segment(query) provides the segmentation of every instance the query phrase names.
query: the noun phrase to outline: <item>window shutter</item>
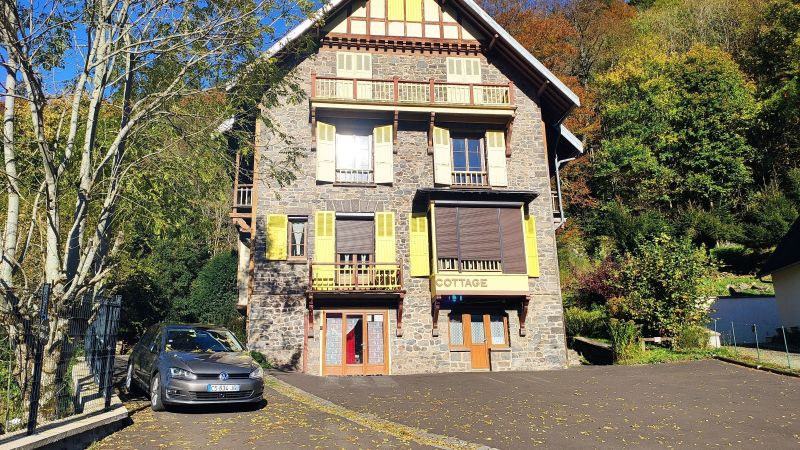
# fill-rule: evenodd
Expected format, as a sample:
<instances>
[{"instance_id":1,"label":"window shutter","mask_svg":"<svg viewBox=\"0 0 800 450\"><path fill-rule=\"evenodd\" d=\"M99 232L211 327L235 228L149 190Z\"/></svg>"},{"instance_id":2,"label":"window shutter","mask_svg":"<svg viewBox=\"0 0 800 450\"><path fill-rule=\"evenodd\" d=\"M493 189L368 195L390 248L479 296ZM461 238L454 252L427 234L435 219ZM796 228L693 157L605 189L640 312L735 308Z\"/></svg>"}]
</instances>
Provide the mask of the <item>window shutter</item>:
<instances>
[{"instance_id":1,"label":"window shutter","mask_svg":"<svg viewBox=\"0 0 800 450\"><path fill-rule=\"evenodd\" d=\"M288 253L288 216L279 214L267 214L267 251L266 260L286 260Z\"/></svg>"},{"instance_id":2,"label":"window shutter","mask_svg":"<svg viewBox=\"0 0 800 450\"><path fill-rule=\"evenodd\" d=\"M372 74L371 53L336 52L337 62L337 77L348 78L372 78ZM352 85L350 82L350 88L352 91Z\"/></svg>"},{"instance_id":3,"label":"window shutter","mask_svg":"<svg viewBox=\"0 0 800 450\"><path fill-rule=\"evenodd\" d=\"M477 58L447 58L447 82L452 83L482 83L480 60Z\"/></svg>"},{"instance_id":4,"label":"window shutter","mask_svg":"<svg viewBox=\"0 0 800 450\"><path fill-rule=\"evenodd\" d=\"M540 273L539 269L538 252L535 219L532 215L527 215L524 220L525 230L525 244L527 267L527 272L529 277L539 277Z\"/></svg>"},{"instance_id":5,"label":"window shutter","mask_svg":"<svg viewBox=\"0 0 800 450\"><path fill-rule=\"evenodd\" d=\"M317 152L317 181L335 182L335 151L336 129L334 125L318 121L316 124Z\"/></svg>"},{"instance_id":6,"label":"window shutter","mask_svg":"<svg viewBox=\"0 0 800 450\"><path fill-rule=\"evenodd\" d=\"M372 219L356 218L337 218L335 230L336 238L336 253L343 254L363 254L374 255L375 251L375 226Z\"/></svg>"},{"instance_id":7,"label":"window shutter","mask_svg":"<svg viewBox=\"0 0 800 450\"><path fill-rule=\"evenodd\" d=\"M434 127L433 145L434 149L434 180L435 184L443 184L448 185L452 184L452 167L449 130L442 128Z\"/></svg>"},{"instance_id":8,"label":"window shutter","mask_svg":"<svg viewBox=\"0 0 800 450\"><path fill-rule=\"evenodd\" d=\"M393 167L393 125L375 127L373 131L374 147L374 179L375 183L392 183L394 170Z\"/></svg>"},{"instance_id":9,"label":"window shutter","mask_svg":"<svg viewBox=\"0 0 800 450\"><path fill-rule=\"evenodd\" d=\"M501 242L497 208L465 207L458 207L458 255L460 260L501 260ZM440 226L437 219L437 231Z\"/></svg>"},{"instance_id":10,"label":"window shutter","mask_svg":"<svg viewBox=\"0 0 800 450\"><path fill-rule=\"evenodd\" d=\"M505 141L504 132L500 131L487 131L486 134L487 159L489 183L492 186L496 186L503 187L508 186Z\"/></svg>"},{"instance_id":11,"label":"window shutter","mask_svg":"<svg viewBox=\"0 0 800 450\"><path fill-rule=\"evenodd\" d=\"M396 262L396 248L395 237L394 212L377 212L375 215L375 261L378 263L389 263Z\"/></svg>"},{"instance_id":12,"label":"window shutter","mask_svg":"<svg viewBox=\"0 0 800 450\"><path fill-rule=\"evenodd\" d=\"M314 244L314 262L319 263L330 263L323 265L317 266L313 268L313 285L319 287L329 287L334 285L336 249L335 244L335 213L331 211L319 211L315 213L314 223L315 227Z\"/></svg>"},{"instance_id":13,"label":"window shutter","mask_svg":"<svg viewBox=\"0 0 800 450\"><path fill-rule=\"evenodd\" d=\"M406 22L422 22L422 0L406 0Z\"/></svg>"},{"instance_id":14,"label":"window shutter","mask_svg":"<svg viewBox=\"0 0 800 450\"><path fill-rule=\"evenodd\" d=\"M513 274L526 274L526 259L522 217L520 208L499 208L502 243L502 267L504 273Z\"/></svg>"},{"instance_id":15,"label":"window shutter","mask_svg":"<svg viewBox=\"0 0 800 450\"><path fill-rule=\"evenodd\" d=\"M428 225L426 213L413 213L409 214L410 248L410 275L414 277L426 277L430 275L430 263L428 233Z\"/></svg>"},{"instance_id":16,"label":"window shutter","mask_svg":"<svg viewBox=\"0 0 800 450\"><path fill-rule=\"evenodd\" d=\"M434 211L435 223L436 227L435 231L436 253L437 258L458 258L458 208L454 207L437 206Z\"/></svg>"},{"instance_id":17,"label":"window shutter","mask_svg":"<svg viewBox=\"0 0 800 450\"><path fill-rule=\"evenodd\" d=\"M388 13L387 18L391 21L404 21L404 4L405 0L388 0Z\"/></svg>"}]
</instances>

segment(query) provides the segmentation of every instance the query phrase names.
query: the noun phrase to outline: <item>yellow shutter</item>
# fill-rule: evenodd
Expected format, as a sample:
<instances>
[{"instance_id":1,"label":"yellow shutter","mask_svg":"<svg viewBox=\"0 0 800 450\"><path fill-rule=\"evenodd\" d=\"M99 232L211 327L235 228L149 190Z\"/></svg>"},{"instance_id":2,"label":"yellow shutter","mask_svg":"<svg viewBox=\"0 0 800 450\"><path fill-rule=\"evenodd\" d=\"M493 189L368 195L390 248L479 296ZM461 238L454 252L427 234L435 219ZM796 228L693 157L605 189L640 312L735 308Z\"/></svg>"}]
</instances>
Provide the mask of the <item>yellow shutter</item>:
<instances>
[{"instance_id":1,"label":"yellow shutter","mask_svg":"<svg viewBox=\"0 0 800 450\"><path fill-rule=\"evenodd\" d=\"M382 126L375 127L373 131L374 147L374 183L393 183L393 125Z\"/></svg>"},{"instance_id":2,"label":"yellow shutter","mask_svg":"<svg viewBox=\"0 0 800 450\"><path fill-rule=\"evenodd\" d=\"M393 212L377 212L375 215L375 240L375 261L378 263L389 263L396 262L396 252L394 214Z\"/></svg>"},{"instance_id":3,"label":"yellow shutter","mask_svg":"<svg viewBox=\"0 0 800 450\"><path fill-rule=\"evenodd\" d=\"M508 186L507 174L506 155L504 132L500 131L486 131L486 137L487 159L489 183L492 186L497 186L501 187Z\"/></svg>"},{"instance_id":4,"label":"yellow shutter","mask_svg":"<svg viewBox=\"0 0 800 450\"><path fill-rule=\"evenodd\" d=\"M422 22L422 0L406 0L406 22Z\"/></svg>"},{"instance_id":5,"label":"yellow shutter","mask_svg":"<svg viewBox=\"0 0 800 450\"><path fill-rule=\"evenodd\" d=\"M527 272L529 277L539 277L540 273L539 266L535 219L532 215L527 215L524 219L525 246L526 254Z\"/></svg>"},{"instance_id":6,"label":"yellow shutter","mask_svg":"<svg viewBox=\"0 0 800 450\"><path fill-rule=\"evenodd\" d=\"M427 217L425 213L413 213L409 215L410 243L410 275L417 277L426 277L430 275L430 262Z\"/></svg>"},{"instance_id":7,"label":"yellow shutter","mask_svg":"<svg viewBox=\"0 0 800 450\"><path fill-rule=\"evenodd\" d=\"M452 166L450 144L450 137L449 130L442 128L434 127L433 145L434 149L434 180L435 184L441 184L448 185L452 184Z\"/></svg>"},{"instance_id":8,"label":"yellow shutter","mask_svg":"<svg viewBox=\"0 0 800 450\"><path fill-rule=\"evenodd\" d=\"M288 252L288 216L279 214L267 214L267 252L266 256L267 260L286 260Z\"/></svg>"},{"instance_id":9,"label":"yellow shutter","mask_svg":"<svg viewBox=\"0 0 800 450\"><path fill-rule=\"evenodd\" d=\"M313 269L313 284L316 289L324 289L334 286L335 262L336 257L335 234L335 213L331 211L318 211L315 215L314 263L329 263L322 265L315 265Z\"/></svg>"},{"instance_id":10,"label":"yellow shutter","mask_svg":"<svg viewBox=\"0 0 800 450\"><path fill-rule=\"evenodd\" d=\"M388 20L393 21L404 21L404 0L388 0Z\"/></svg>"},{"instance_id":11,"label":"yellow shutter","mask_svg":"<svg viewBox=\"0 0 800 450\"><path fill-rule=\"evenodd\" d=\"M317 152L317 181L335 182L335 150L336 128L334 125L318 121L316 124Z\"/></svg>"}]
</instances>

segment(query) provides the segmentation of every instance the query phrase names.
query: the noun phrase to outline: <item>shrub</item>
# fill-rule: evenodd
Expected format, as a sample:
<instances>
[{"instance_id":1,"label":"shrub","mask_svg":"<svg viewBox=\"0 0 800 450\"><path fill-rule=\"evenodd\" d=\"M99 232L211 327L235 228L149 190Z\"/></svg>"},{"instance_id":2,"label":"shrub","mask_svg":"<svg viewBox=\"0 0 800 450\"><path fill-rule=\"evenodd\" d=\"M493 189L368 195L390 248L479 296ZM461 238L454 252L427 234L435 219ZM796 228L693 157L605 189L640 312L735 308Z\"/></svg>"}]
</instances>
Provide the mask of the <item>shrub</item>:
<instances>
[{"instance_id":1,"label":"shrub","mask_svg":"<svg viewBox=\"0 0 800 450\"><path fill-rule=\"evenodd\" d=\"M608 324L608 329L616 362L624 362L635 359L641 352L639 340L641 336L640 326L631 321L620 320L612 318Z\"/></svg>"},{"instance_id":2,"label":"shrub","mask_svg":"<svg viewBox=\"0 0 800 450\"><path fill-rule=\"evenodd\" d=\"M578 307L570 307L565 309L564 316L566 331L568 336L600 337L604 335L606 314L601 310L588 311Z\"/></svg>"},{"instance_id":3,"label":"shrub","mask_svg":"<svg viewBox=\"0 0 800 450\"><path fill-rule=\"evenodd\" d=\"M272 369L273 367L272 363L260 352L256 351L250 351L250 354L254 361L259 364L262 368L267 369Z\"/></svg>"},{"instance_id":4,"label":"shrub","mask_svg":"<svg viewBox=\"0 0 800 450\"><path fill-rule=\"evenodd\" d=\"M708 344L709 334L707 329L698 325L685 325L677 327L673 337L672 344L673 349L681 351L706 348Z\"/></svg>"}]
</instances>

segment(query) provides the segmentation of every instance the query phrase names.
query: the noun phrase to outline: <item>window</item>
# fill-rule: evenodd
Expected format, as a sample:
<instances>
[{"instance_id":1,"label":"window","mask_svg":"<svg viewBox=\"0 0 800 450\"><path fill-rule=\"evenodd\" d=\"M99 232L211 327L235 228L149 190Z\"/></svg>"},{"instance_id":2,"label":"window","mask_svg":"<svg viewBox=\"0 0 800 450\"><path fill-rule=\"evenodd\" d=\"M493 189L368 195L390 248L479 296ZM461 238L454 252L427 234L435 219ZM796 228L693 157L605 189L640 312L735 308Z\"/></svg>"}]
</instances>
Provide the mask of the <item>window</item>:
<instances>
[{"instance_id":1,"label":"window","mask_svg":"<svg viewBox=\"0 0 800 450\"><path fill-rule=\"evenodd\" d=\"M456 186L487 186L488 184L485 167L485 155L483 143L483 138L475 136L461 136L455 135L451 138L452 160L452 164L453 170L452 177L452 184Z\"/></svg>"},{"instance_id":2,"label":"window","mask_svg":"<svg viewBox=\"0 0 800 450\"><path fill-rule=\"evenodd\" d=\"M336 182L345 183L373 183L372 147L372 135L365 131L343 131L340 133L337 129L336 142Z\"/></svg>"},{"instance_id":3,"label":"window","mask_svg":"<svg viewBox=\"0 0 800 450\"><path fill-rule=\"evenodd\" d=\"M508 334L508 323L507 316L503 313L493 313L489 314L477 313L464 313L460 311L449 314L449 342L451 347L458 348L462 348L469 347L471 343L481 345L485 343L490 347L506 347L509 345Z\"/></svg>"},{"instance_id":4,"label":"window","mask_svg":"<svg viewBox=\"0 0 800 450\"><path fill-rule=\"evenodd\" d=\"M306 217L289 217L288 235L289 257L291 259L304 259L306 255L307 225L308 221Z\"/></svg>"}]
</instances>

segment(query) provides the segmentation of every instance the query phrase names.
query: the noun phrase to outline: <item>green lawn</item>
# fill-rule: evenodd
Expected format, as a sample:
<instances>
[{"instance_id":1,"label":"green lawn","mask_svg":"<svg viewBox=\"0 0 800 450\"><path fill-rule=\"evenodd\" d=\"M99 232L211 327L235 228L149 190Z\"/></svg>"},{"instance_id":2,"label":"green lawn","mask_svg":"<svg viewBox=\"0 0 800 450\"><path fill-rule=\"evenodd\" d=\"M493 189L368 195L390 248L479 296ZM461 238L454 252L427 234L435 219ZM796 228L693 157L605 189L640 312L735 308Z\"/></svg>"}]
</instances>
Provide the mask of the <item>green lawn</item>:
<instances>
[{"instance_id":1,"label":"green lawn","mask_svg":"<svg viewBox=\"0 0 800 450\"><path fill-rule=\"evenodd\" d=\"M742 296L759 295L774 295L774 288L770 277L765 277L762 281L755 277L755 275L737 275L723 272L708 282L712 285L713 295L718 296L725 296L738 295Z\"/></svg>"}]
</instances>

